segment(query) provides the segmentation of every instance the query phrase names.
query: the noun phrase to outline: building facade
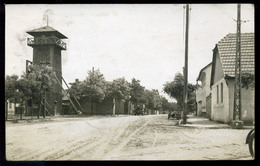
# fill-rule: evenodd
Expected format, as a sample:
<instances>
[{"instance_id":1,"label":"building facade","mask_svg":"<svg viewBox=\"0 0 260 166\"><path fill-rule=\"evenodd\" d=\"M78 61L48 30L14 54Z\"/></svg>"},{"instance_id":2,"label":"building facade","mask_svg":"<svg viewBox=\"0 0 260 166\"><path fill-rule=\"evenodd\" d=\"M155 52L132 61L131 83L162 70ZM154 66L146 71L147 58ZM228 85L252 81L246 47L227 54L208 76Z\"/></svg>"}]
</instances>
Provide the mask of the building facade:
<instances>
[{"instance_id":1,"label":"building facade","mask_svg":"<svg viewBox=\"0 0 260 166\"><path fill-rule=\"evenodd\" d=\"M236 34L229 34L217 43L213 51L212 69L210 85L212 90L211 115L212 120L226 123L230 123L233 119L234 92L235 76L235 66L236 44ZM241 33L241 73L247 73L254 74L254 59L255 55L254 46L254 33ZM254 88L242 88L241 93L241 103L242 107L241 112L241 120L246 124L252 124L254 120L255 107L254 104L255 92Z\"/></svg>"},{"instance_id":2,"label":"building facade","mask_svg":"<svg viewBox=\"0 0 260 166\"><path fill-rule=\"evenodd\" d=\"M210 118L211 108L209 104L210 104L209 100L211 100L210 96L211 96L210 84L211 74L212 63L210 63L203 68L202 68L197 79L197 83L199 80L200 84L200 86L196 91L197 112L198 117L199 116L203 116L208 117Z\"/></svg>"}]
</instances>

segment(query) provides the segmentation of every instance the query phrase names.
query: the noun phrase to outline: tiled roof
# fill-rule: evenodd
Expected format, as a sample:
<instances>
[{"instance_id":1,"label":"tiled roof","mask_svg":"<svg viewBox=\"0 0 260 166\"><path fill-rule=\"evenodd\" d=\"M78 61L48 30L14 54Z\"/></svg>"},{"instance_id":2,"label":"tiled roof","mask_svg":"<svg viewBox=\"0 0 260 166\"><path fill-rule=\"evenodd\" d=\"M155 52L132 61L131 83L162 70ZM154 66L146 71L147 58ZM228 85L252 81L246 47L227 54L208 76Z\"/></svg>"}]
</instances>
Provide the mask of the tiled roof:
<instances>
[{"instance_id":1,"label":"tiled roof","mask_svg":"<svg viewBox=\"0 0 260 166\"><path fill-rule=\"evenodd\" d=\"M230 33L220 41L217 44L217 46L219 53L221 61L224 74L225 75L229 75L227 76L234 77L235 75L235 66L236 46L236 34L232 34ZM255 53L254 49L255 47L254 45L255 37L254 33L241 33L241 68L242 72L254 73L255 62L254 57L255 59Z\"/></svg>"},{"instance_id":2,"label":"tiled roof","mask_svg":"<svg viewBox=\"0 0 260 166\"><path fill-rule=\"evenodd\" d=\"M67 37L58 31L53 28L49 26L45 26L40 28L39 28L28 31L26 32L29 34L33 36L40 33L54 33L58 38L63 39L67 39Z\"/></svg>"}]
</instances>

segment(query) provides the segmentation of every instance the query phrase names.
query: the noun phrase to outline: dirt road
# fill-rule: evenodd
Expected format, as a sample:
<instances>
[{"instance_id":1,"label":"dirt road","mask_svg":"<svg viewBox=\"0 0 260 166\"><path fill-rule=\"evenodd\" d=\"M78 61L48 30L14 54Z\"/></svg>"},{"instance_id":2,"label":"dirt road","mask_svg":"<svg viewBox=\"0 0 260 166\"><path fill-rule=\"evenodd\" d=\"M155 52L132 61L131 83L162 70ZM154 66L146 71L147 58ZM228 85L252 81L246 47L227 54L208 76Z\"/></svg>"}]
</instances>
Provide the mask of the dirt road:
<instances>
[{"instance_id":1,"label":"dirt road","mask_svg":"<svg viewBox=\"0 0 260 166\"><path fill-rule=\"evenodd\" d=\"M37 123L31 123L15 124L7 123L6 130L6 154L7 160L205 160L247 159L251 159L245 140L247 134L249 130L219 129L188 128L175 126L176 121L167 119L167 115L150 115L148 116L103 117L89 118L76 118L55 120L51 122Z\"/></svg>"}]
</instances>

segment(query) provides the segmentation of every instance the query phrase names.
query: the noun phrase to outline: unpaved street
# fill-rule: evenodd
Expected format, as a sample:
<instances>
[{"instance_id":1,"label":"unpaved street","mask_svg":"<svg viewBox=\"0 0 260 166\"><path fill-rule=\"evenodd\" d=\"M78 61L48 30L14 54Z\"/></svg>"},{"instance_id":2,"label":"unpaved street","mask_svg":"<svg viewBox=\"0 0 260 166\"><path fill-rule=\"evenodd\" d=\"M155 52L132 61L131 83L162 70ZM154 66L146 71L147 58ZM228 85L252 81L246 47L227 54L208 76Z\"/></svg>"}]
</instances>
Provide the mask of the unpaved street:
<instances>
[{"instance_id":1,"label":"unpaved street","mask_svg":"<svg viewBox=\"0 0 260 166\"><path fill-rule=\"evenodd\" d=\"M80 118L58 118L52 121L37 123L20 123L16 124L10 123L6 123L6 156L7 160L202 160L251 159L245 139L249 129L238 130L230 129L215 129L193 128L176 126L176 120L167 120L167 115L151 115L147 116L96 117Z\"/></svg>"}]
</instances>

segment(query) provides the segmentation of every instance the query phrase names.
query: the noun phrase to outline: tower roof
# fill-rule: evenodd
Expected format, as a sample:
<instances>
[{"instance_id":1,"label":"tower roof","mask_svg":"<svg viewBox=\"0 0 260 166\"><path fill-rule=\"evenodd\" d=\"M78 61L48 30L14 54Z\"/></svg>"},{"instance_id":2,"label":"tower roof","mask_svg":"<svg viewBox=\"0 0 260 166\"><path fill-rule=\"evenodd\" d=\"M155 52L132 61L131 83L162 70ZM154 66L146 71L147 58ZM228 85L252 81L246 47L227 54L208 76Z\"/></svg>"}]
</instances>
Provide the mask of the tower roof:
<instances>
[{"instance_id":1,"label":"tower roof","mask_svg":"<svg viewBox=\"0 0 260 166\"><path fill-rule=\"evenodd\" d=\"M61 39L67 39L67 37L58 31L53 28L49 26L46 26L39 28L28 31L26 32L29 34L33 36L39 35L41 33L52 33L57 37Z\"/></svg>"}]
</instances>

